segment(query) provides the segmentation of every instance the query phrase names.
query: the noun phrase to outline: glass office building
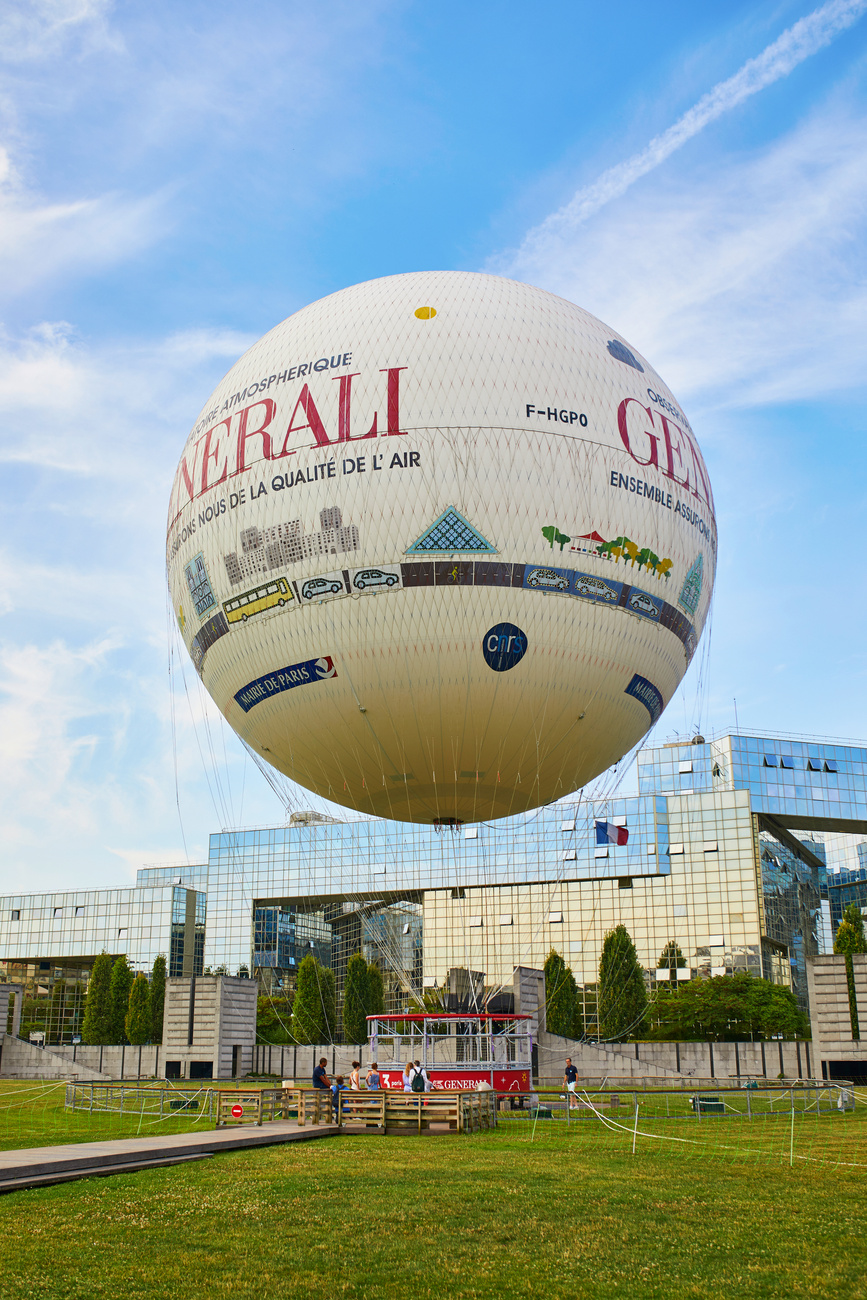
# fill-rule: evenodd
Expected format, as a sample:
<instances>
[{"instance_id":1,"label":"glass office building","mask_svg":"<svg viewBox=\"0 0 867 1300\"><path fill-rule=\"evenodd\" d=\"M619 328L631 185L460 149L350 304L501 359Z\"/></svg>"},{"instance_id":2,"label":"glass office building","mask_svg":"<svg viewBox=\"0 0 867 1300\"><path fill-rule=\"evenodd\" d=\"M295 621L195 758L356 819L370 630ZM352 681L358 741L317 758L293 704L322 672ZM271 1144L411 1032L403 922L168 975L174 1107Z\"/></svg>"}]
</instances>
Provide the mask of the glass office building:
<instances>
[{"instance_id":1,"label":"glass office building","mask_svg":"<svg viewBox=\"0 0 867 1300\"><path fill-rule=\"evenodd\" d=\"M488 988L510 983L515 966L540 967L553 947L570 965L591 1011L601 945L606 931L622 922L630 932L651 984L666 944L677 943L693 977L748 971L790 986L806 1009L806 957L831 949L831 899L840 894L839 872L828 871L825 838L848 843L867 838L867 749L802 740L737 734L644 750L638 757L638 794L595 803L576 797L516 818L446 829L382 821L334 821L309 814L287 826L212 834L207 862L191 866L142 868L135 890L107 891L125 897L119 911L81 942L81 961L106 947L147 970L160 950L188 970L250 971L270 990L291 989L299 962L308 951L335 969L340 990L349 956L360 950L384 971L389 1009L402 1010L442 983L453 966L483 973ZM106 891L0 902L0 955L12 980L16 962L50 963L70 948L65 931L55 929L51 910L59 897L86 908ZM627 831L626 844L600 843L597 823Z\"/></svg>"},{"instance_id":2,"label":"glass office building","mask_svg":"<svg viewBox=\"0 0 867 1300\"><path fill-rule=\"evenodd\" d=\"M206 895L179 884L177 868L171 880L154 886L141 883L135 888L66 891L40 895L16 895L0 898L0 981L23 984L25 1002L22 1023L40 1029L49 1042L69 1042L80 1032L86 986L96 956L104 950L115 956L125 953L134 969L150 970L158 952L166 956L168 975L202 974L207 904Z\"/></svg>"}]
</instances>

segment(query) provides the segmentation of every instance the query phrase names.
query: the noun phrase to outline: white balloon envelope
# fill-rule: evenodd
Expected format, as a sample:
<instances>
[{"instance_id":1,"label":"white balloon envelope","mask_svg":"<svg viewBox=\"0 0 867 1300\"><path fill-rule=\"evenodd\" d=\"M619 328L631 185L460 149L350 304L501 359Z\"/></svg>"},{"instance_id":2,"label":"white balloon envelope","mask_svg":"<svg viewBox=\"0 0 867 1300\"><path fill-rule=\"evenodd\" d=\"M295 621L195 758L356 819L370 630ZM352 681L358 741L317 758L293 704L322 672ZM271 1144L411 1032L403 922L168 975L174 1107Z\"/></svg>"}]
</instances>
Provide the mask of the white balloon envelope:
<instances>
[{"instance_id":1,"label":"white balloon envelope","mask_svg":"<svg viewBox=\"0 0 867 1300\"><path fill-rule=\"evenodd\" d=\"M687 417L648 361L610 329L577 306L542 290L486 274L434 272L394 276L350 287L298 311L252 346L216 387L188 439L172 488L167 535L168 578L181 632L205 686L235 731L274 767L317 794L364 812L418 822L478 821L528 810L574 791L622 757L656 721L687 669L707 615L715 572L716 530L709 477Z\"/></svg>"}]
</instances>

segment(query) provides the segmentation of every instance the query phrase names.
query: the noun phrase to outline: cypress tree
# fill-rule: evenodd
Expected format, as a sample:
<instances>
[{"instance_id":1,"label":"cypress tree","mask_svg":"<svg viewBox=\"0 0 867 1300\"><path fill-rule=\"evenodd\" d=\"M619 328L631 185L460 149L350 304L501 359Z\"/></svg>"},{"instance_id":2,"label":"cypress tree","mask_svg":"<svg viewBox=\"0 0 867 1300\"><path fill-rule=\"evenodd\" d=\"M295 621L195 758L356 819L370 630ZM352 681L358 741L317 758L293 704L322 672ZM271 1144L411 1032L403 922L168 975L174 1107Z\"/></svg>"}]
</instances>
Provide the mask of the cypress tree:
<instances>
[{"instance_id":1,"label":"cypress tree","mask_svg":"<svg viewBox=\"0 0 867 1300\"><path fill-rule=\"evenodd\" d=\"M166 973L166 958L161 954L156 957L153 965L150 992L151 1021L150 1042L157 1044L163 1043L163 1025Z\"/></svg>"},{"instance_id":2,"label":"cypress tree","mask_svg":"<svg viewBox=\"0 0 867 1300\"><path fill-rule=\"evenodd\" d=\"M384 984L383 977L379 966L375 963L370 963L368 967L368 1015L379 1015L384 1013L385 1007Z\"/></svg>"},{"instance_id":3,"label":"cypress tree","mask_svg":"<svg viewBox=\"0 0 867 1300\"><path fill-rule=\"evenodd\" d=\"M299 1044L318 1044L334 1041L336 1027L336 998L334 974L330 968L321 966L311 952L302 959L298 969L296 988L292 1011L292 1035Z\"/></svg>"},{"instance_id":4,"label":"cypress tree","mask_svg":"<svg viewBox=\"0 0 867 1300\"><path fill-rule=\"evenodd\" d=\"M605 935L600 959L598 993L598 1015L600 1036L604 1039L621 1039L640 1033L646 1013L647 996L643 970L639 963L632 939L622 923Z\"/></svg>"},{"instance_id":5,"label":"cypress tree","mask_svg":"<svg viewBox=\"0 0 867 1300\"><path fill-rule=\"evenodd\" d=\"M144 972L139 972L135 977L129 997L127 1014L125 1018L125 1033L130 1044L141 1044L149 1041L152 1025L150 985Z\"/></svg>"},{"instance_id":6,"label":"cypress tree","mask_svg":"<svg viewBox=\"0 0 867 1300\"><path fill-rule=\"evenodd\" d=\"M836 933L833 946L835 954L844 954L846 968L852 1036L853 1040L860 1040L860 1030L857 1006L852 955L867 952L862 913L858 904L850 903L845 909Z\"/></svg>"},{"instance_id":7,"label":"cypress tree","mask_svg":"<svg viewBox=\"0 0 867 1300\"><path fill-rule=\"evenodd\" d=\"M546 1006L546 1029L550 1033L566 1037L571 1035L577 988L571 971L557 951L552 949L544 965Z\"/></svg>"},{"instance_id":8,"label":"cypress tree","mask_svg":"<svg viewBox=\"0 0 867 1300\"><path fill-rule=\"evenodd\" d=\"M320 997L322 1005L325 1035L323 1042L332 1043L339 1039L339 1029L337 1011L336 978L332 968L319 966Z\"/></svg>"},{"instance_id":9,"label":"cypress tree","mask_svg":"<svg viewBox=\"0 0 867 1300\"><path fill-rule=\"evenodd\" d=\"M359 1044L367 1041L367 1021L369 994L368 964L361 952L355 952L348 961L344 996L343 1015L344 1039L346 1043Z\"/></svg>"},{"instance_id":10,"label":"cypress tree","mask_svg":"<svg viewBox=\"0 0 867 1300\"><path fill-rule=\"evenodd\" d=\"M112 960L109 954L103 950L96 958L87 987L82 1033L83 1043L91 1045L110 1044L111 1020L110 984L112 969Z\"/></svg>"},{"instance_id":11,"label":"cypress tree","mask_svg":"<svg viewBox=\"0 0 867 1300\"><path fill-rule=\"evenodd\" d=\"M125 954L121 954L114 962L111 973L109 999L109 1035L108 1042L112 1044L122 1044L126 1042L125 1023L134 976Z\"/></svg>"}]
</instances>

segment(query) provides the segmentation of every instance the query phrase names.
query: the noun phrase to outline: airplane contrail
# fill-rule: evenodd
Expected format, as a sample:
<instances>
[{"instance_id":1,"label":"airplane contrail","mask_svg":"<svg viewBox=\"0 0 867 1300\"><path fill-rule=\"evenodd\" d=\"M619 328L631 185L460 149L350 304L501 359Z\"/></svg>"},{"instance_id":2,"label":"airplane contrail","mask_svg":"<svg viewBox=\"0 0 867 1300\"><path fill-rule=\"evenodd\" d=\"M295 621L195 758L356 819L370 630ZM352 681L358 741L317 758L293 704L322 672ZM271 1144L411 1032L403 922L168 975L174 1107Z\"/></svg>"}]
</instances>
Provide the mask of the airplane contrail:
<instances>
[{"instance_id":1,"label":"airplane contrail","mask_svg":"<svg viewBox=\"0 0 867 1300\"><path fill-rule=\"evenodd\" d=\"M519 252L525 252L541 243L582 223L656 167L709 124L767 86L787 75L802 62L832 42L838 35L856 22L867 8L867 0L830 0L826 4L799 20L755 58L749 60L731 77L717 84L667 130L652 139L642 151L606 171L592 184L579 190L569 202L528 233Z\"/></svg>"}]
</instances>

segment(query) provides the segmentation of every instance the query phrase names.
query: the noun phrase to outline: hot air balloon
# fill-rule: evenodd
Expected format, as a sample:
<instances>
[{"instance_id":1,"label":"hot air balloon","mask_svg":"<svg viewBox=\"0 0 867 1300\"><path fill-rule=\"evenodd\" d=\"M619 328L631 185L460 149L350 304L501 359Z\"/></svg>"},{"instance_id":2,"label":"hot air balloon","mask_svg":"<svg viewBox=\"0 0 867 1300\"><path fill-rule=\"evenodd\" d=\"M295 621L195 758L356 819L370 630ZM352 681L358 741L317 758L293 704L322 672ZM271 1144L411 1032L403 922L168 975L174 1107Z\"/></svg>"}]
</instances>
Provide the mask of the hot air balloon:
<instances>
[{"instance_id":1,"label":"hot air balloon","mask_svg":"<svg viewBox=\"0 0 867 1300\"><path fill-rule=\"evenodd\" d=\"M648 361L615 332L578 306L537 288L482 273L432 272L392 276L353 286L305 307L266 334L235 364L208 399L187 440L172 487L167 532L168 580L181 633L202 681L231 726L255 752L299 785L355 810L409 821L450 824L515 814L570 793L622 758L656 721L688 668L707 616L715 572L716 529L709 476L687 416Z\"/></svg>"}]
</instances>

